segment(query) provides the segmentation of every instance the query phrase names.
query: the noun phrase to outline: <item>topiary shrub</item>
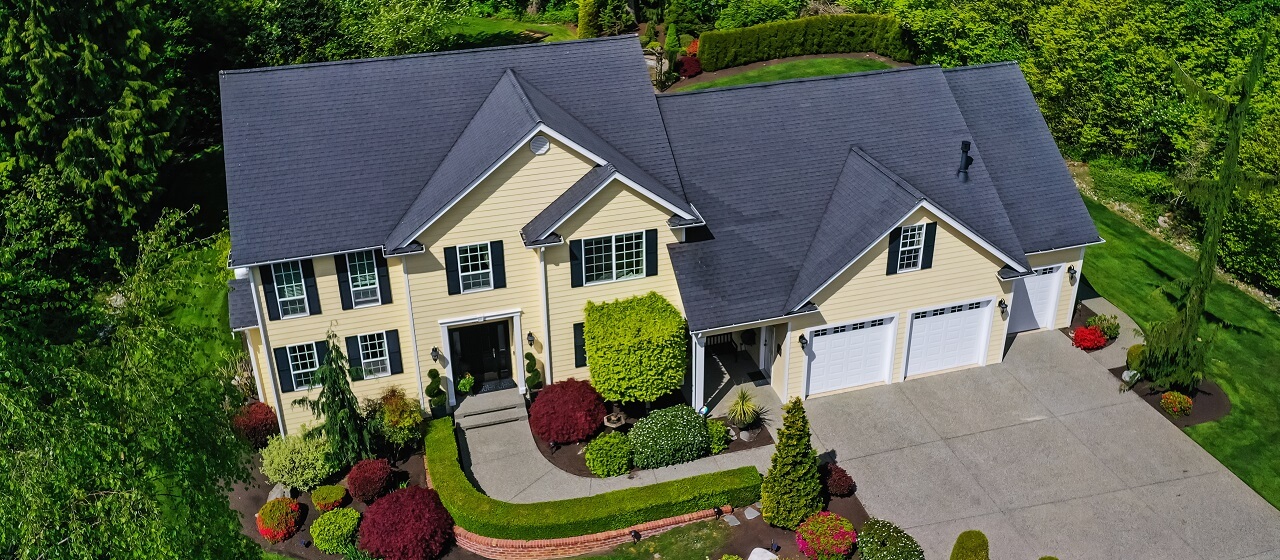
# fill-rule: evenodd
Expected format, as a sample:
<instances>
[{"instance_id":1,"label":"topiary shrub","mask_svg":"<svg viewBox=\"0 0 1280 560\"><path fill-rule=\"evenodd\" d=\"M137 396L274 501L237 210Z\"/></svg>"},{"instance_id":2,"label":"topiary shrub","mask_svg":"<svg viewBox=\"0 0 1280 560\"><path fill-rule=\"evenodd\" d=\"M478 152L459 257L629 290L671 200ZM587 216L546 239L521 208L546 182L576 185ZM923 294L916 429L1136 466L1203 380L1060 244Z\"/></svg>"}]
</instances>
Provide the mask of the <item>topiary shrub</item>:
<instances>
[{"instance_id":1,"label":"topiary shrub","mask_svg":"<svg viewBox=\"0 0 1280 560\"><path fill-rule=\"evenodd\" d=\"M1118 337L1120 332L1120 326L1117 315L1096 315L1086 320L1085 326L1098 328L1101 333L1108 339L1114 339Z\"/></svg>"},{"instance_id":2,"label":"topiary shrub","mask_svg":"<svg viewBox=\"0 0 1280 560\"><path fill-rule=\"evenodd\" d=\"M586 440L600 428L606 411L601 397L589 383L573 379L569 379L549 385L539 395L530 408L529 415L530 428L534 435L548 443L566 443Z\"/></svg>"},{"instance_id":3,"label":"topiary shrub","mask_svg":"<svg viewBox=\"0 0 1280 560\"><path fill-rule=\"evenodd\" d=\"M316 508L322 512L327 512L333 510L341 505L347 494L346 488L336 485L326 485L317 488L311 492L311 499Z\"/></svg>"},{"instance_id":4,"label":"topiary shrub","mask_svg":"<svg viewBox=\"0 0 1280 560\"><path fill-rule=\"evenodd\" d=\"M799 549L809 560L843 560L851 554L857 539L857 533L849 520L831 512L823 511L813 515L800 524L796 531L796 542Z\"/></svg>"},{"instance_id":5,"label":"topiary shrub","mask_svg":"<svg viewBox=\"0 0 1280 560\"><path fill-rule=\"evenodd\" d=\"M794 398L783 407L783 426L778 432L778 439L769 470L762 483L762 514L765 521L772 525L793 530L805 519L822 508L822 487L818 467L818 457L812 446L809 424L800 398Z\"/></svg>"},{"instance_id":6,"label":"topiary shrub","mask_svg":"<svg viewBox=\"0 0 1280 560\"><path fill-rule=\"evenodd\" d=\"M356 529L361 516L359 512L351 508L339 508L323 514L313 522L310 528L310 532L317 549L330 554L339 554L354 544Z\"/></svg>"},{"instance_id":7,"label":"topiary shrub","mask_svg":"<svg viewBox=\"0 0 1280 560\"><path fill-rule=\"evenodd\" d=\"M727 449L731 441L731 436L729 435L727 427L723 421L715 419L708 419L707 424L710 446L710 451L713 455L722 453Z\"/></svg>"},{"instance_id":8,"label":"topiary shrub","mask_svg":"<svg viewBox=\"0 0 1280 560\"><path fill-rule=\"evenodd\" d=\"M391 470L389 462L385 459L366 459L357 463L351 469L347 477L347 486L354 499L367 503L373 500L385 490L391 478Z\"/></svg>"},{"instance_id":9,"label":"topiary shrub","mask_svg":"<svg viewBox=\"0 0 1280 560\"><path fill-rule=\"evenodd\" d=\"M525 377L526 388L531 391L535 391L542 388L543 380L542 372L537 367L537 362L535 356L530 352L526 352L524 356L525 360L525 367L526 379Z\"/></svg>"},{"instance_id":10,"label":"topiary shrub","mask_svg":"<svg viewBox=\"0 0 1280 560\"><path fill-rule=\"evenodd\" d=\"M1078 327L1074 332L1072 338L1074 346L1083 350L1095 350L1104 347L1107 341L1101 330L1095 327Z\"/></svg>"},{"instance_id":11,"label":"topiary shrub","mask_svg":"<svg viewBox=\"0 0 1280 560\"><path fill-rule=\"evenodd\" d=\"M442 387L442 381L439 371L433 368L428 371L427 375L430 380L424 392L429 401L429 406L434 409L445 406L447 400L447 396Z\"/></svg>"},{"instance_id":12,"label":"topiary shrub","mask_svg":"<svg viewBox=\"0 0 1280 560\"><path fill-rule=\"evenodd\" d=\"M597 437L588 444L585 453L586 465L593 474L602 478L624 475L630 471L632 462L632 445L627 436L618 432L610 432Z\"/></svg>"},{"instance_id":13,"label":"topiary shrub","mask_svg":"<svg viewBox=\"0 0 1280 560\"><path fill-rule=\"evenodd\" d=\"M247 440L256 449L263 449L267 444L270 437L280 433L279 426L275 412L270 406L262 402L255 401L241 407L237 414L233 419L233 427L236 432Z\"/></svg>"},{"instance_id":14,"label":"topiary shrub","mask_svg":"<svg viewBox=\"0 0 1280 560\"><path fill-rule=\"evenodd\" d=\"M1191 414L1193 404L1191 399L1184 394L1177 391L1168 391L1161 395L1160 403L1161 407L1166 413L1175 418Z\"/></svg>"},{"instance_id":15,"label":"topiary shrub","mask_svg":"<svg viewBox=\"0 0 1280 560\"><path fill-rule=\"evenodd\" d=\"M973 530L969 530L961 533L958 537L954 545L950 556L950 560L990 560L989 547L989 543L987 537L981 531Z\"/></svg>"},{"instance_id":16,"label":"topiary shrub","mask_svg":"<svg viewBox=\"0 0 1280 560\"><path fill-rule=\"evenodd\" d=\"M585 309L583 335L592 385L605 400L618 403L651 402L681 387L688 367L688 336L684 317L671 303L654 291L645 295L599 304L588 302Z\"/></svg>"},{"instance_id":17,"label":"topiary shrub","mask_svg":"<svg viewBox=\"0 0 1280 560\"><path fill-rule=\"evenodd\" d=\"M258 512L256 518L256 523L259 534L272 544L278 543L291 537L297 532L300 515L300 506L296 500L286 497L282 497L266 502Z\"/></svg>"},{"instance_id":18,"label":"topiary shrub","mask_svg":"<svg viewBox=\"0 0 1280 560\"><path fill-rule=\"evenodd\" d=\"M892 523L872 517L863 525L859 538L859 549L862 560L925 560L924 553L917 541L904 531Z\"/></svg>"},{"instance_id":19,"label":"topiary shrub","mask_svg":"<svg viewBox=\"0 0 1280 560\"><path fill-rule=\"evenodd\" d=\"M320 437L309 437L299 434L284 436L272 436L262 451L262 472L270 482L306 491L310 491L337 470L329 459L329 445L327 439Z\"/></svg>"},{"instance_id":20,"label":"topiary shrub","mask_svg":"<svg viewBox=\"0 0 1280 560\"><path fill-rule=\"evenodd\" d=\"M846 497L852 495L856 489L856 484L846 470L834 463L822 463L819 470L822 476L823 484L829 496L842 497Z\"/></svg>"},{"instance_id":21,"label":"topiary shrub","mask_svg":"<svg viewBox=\"0 0 1280 560\"><path fill-rule=\"evenodd\" d=\"M359 531L359 548L373 556L387 560L416 560L439 557L453 535L453 519L441 502L435 490L415 486L401 489L391 493L374 503L366 510Z\"/></svg>"},{"instance_id":22,"label":"topiary shrub","mask_svg":"<svg viewBox=\"0 0 1280 560\"><path fill-rule=\"evenodd\" d=\"M633 451L633 460L636 467L643 469L657 468L691 461L707 455L710 451L710 441L705 420L691 406L679 405L673 407L657 410L637 422L628 433Z\"/></svg>"},{"instance_id":23,"label":"topiary shrub","mask_svg":"<svg viewBox=\"0 0 1280 560\"><path fill-rule=\"evenodd\" d=\"M1142 360L1145 356L1146 346L1140 343L1129 347L1126 352L1126 365L1129 370L1140 371Z\"/></svg>"},{"instance_id":24,"label":"topiary shrub","mask_svg":"<svg viewBox=\"0 0 1280 560\"><path fill-rule=\"evenodd\" d=\"M418 402L408 399L403 390L397 387L390 387L382 394L373 406L372 425L376 433L387 443L395 449L400 449L411 442L417 443L422 437L422 428L425 417Z\"/></svg>"}]
</instances>

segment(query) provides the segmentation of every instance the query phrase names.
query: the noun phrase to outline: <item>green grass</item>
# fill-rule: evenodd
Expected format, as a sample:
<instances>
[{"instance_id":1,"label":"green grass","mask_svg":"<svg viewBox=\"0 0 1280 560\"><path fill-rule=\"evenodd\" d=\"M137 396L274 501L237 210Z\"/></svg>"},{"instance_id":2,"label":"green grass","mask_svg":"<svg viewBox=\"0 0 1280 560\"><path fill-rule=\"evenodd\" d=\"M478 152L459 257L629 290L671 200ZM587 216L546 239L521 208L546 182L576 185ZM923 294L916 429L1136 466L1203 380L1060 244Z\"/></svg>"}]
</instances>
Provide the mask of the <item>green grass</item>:
<instances>
[{"instance_id":1,"label":"green grass","mask_svg":"<svg viewBox=\"0 0 1280 560\"><path fill-rule=\"evenodd\" d=\"M1280 353L1280 317L1254 298L1227 284L1218 282L1210 291L1206 312L1206 321L1221 326L1210 353L1215 362L1211 370L1211 377L1222 386L1232 403L1232 412L1221 420L1187 428L1187 434L1272 504L1280 507L1280 445L1274 445L1280 438L1280 375L1275 374ZM1092 200L1085 201L1105 242L1087 251L1084 271L1089 281L1098 292L1127 313L1143 328L1172 314L1174 308L1159 288L1171 280L1192 275L1195 263L1191 258Z\"/></svg>"},{"instance_id":2,"label":"green grass","mask_svg":"<svg viewBox=\"0 0 1280 560\"><path fill-rule=\"evenodd\" d=\"M184 269L192 281L174 299L180 303L169 312L169 316L179 325L208 329L210 336L203 341L201 355L192 357L193 361L213 367L222 362L226 356L238 350L240 346L230 330L228 313L227 282L233 274L226 267L229 237L223 233L211 243L196 250L188 251L179 258L190 262Z\"/></svg>"},{"instance_id":3,"label":"green grass","mask_svg":"<svg viewBox=\"0 0 1280 560\"><path fill-rule=\"evenodd\" d=\"M461 43L457 48L473 48L522 44L537 42L552 42L576 39L575 33L566 25L552 24L527 23L504 19L473 17L464 17L457 30L461 36ZM548 35L539 41L537 35Z\"/></svg>"},{"instance_id":4,"label":"green grass","mask_svg":"<svg viewBox=\"0 0 1280 560\"><path fill-rule=\"evenodd\" d=\"M685 87L677 85L671 91L691 91L710 88L733 86L763 82L877 70L889 68L891 66L876 60L853 58L818 58L792 61L767 66L739 74Z\"/></svg>"},{"instance_id":5,"label":"green grass","mask_svg":"<svg viewBox=\"0 0 1280 560\"><path fill-rule=\"evenodd\" d=\"M663 560L704 560L723 547L730 537L732 529L725 523L718 520L708 520L687 525L650 538L643 539L638 543L633 543L620 546L607 554L589 557L594 560L652 560L659 557Z\"/></svg>"}]
</instances>

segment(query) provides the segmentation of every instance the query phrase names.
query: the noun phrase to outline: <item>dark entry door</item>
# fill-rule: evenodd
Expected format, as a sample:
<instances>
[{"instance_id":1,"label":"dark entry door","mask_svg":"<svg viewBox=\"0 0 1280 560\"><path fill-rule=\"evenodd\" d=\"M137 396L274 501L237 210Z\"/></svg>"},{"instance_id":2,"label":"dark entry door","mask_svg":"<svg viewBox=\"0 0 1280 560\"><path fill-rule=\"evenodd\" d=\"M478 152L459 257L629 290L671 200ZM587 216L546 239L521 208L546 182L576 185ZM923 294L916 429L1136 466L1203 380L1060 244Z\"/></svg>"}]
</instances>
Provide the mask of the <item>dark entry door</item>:
<instances>
[{"instance_id":1,"label":"dark entry door","mask_svg":"<svg viewBox=\"0 0 1280 560\"><path fill-rule=\"evenodd\" d=\"M509 330L507 320L498 322L451 328L450 334L452 369L455 376L460 379L465 373L469 373L476 378L481 387L481 391L503 388L508 385L512 386Z\"/></svg>"}]
</instances>

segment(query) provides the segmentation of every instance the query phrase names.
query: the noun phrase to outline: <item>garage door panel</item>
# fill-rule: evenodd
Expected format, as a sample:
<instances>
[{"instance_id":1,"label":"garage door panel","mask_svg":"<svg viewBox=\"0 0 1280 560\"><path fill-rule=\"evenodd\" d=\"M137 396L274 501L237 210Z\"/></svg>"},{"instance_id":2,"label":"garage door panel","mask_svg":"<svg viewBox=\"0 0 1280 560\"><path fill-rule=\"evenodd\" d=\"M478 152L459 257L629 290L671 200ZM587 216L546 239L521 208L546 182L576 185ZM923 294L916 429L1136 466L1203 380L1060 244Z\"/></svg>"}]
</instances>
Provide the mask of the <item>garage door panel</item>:
<instances>
[{"instance_id":1,"label":"garage door panel","mask_svg":"<svg viewBox=\"0 0 1280 560\"><path fill-rule=\"evenodd\" d=\"M973 302L965 304L956 305L913 313L908 344L907 376L980 363L984 337L989 336L987 319L990 313L990 302Z\"/></svg>"},{"instance_id":2,"label":"garage door panel","mask_svg":"<svg viewBox=\"0 0 1280 560\"><path fill-rule=\"evenodd\" d=\"M816 329L810 332L809 359L809 384L808 393L813 394L882 381L887 378L889 365L889 347L894 331L894 322L889 318Z\"/></svg>"},{"instance_id":3,"label":"garage door panel","mask_svg":"<svg viewBox=\"0 0 1280 560\"><path fill-rule=\"evenodd\" d=\"M1019 332L1052 327L1054 321L1061 284L1061 265L1033 269L1033 275L1015 281L1013 301L1010 313L1010 332Z\"/></svg>"}]
</instances>

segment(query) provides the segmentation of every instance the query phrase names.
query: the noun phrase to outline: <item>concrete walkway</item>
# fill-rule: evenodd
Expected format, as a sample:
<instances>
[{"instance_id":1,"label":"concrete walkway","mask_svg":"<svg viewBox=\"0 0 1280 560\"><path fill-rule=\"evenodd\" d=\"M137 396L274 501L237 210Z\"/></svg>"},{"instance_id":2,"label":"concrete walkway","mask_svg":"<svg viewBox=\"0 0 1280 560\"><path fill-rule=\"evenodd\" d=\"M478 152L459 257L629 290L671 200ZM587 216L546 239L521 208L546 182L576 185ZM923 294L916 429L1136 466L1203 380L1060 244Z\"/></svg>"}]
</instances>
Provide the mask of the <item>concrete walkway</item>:
<instances>
[{"instance_id":1,"label":"concrete walkway","mask_svg":"<svg viewBox=\"0 0 1280 560\"><path fill-rule=\"evenodd\" d=\"M1088 354L1071 347L1069 340L1057 330L1017 336L1003 363L806 401L817 447L832 455L858 481L858 494L870 514L897 522L922 543L929 560L945 560L958 533L977 528L988 534L994 560L1027 560L1050 554L1064 560L1280 560L1280 513L1137 396L1118 392L1118 381Z\"/></svg>"},{"instance_id":2,"label":"concrete walkway","mask_svg":"<svg viewBox=\"0 0 1280 560\"><path fill-rule=\"evenodd\" d=\"M1139 327L1131 318L1112 303L1101 297L1085 299L1081 302L1096 314L1103 315L1115 315L1118 319L1121 329L1118 337L1110 346L1089 354L1093 358L1105 368L1109 369L1126 365L1128 348L1134 344L1142 343L1142 339L1134 331Z\"/></svg>"}]
</instances>

